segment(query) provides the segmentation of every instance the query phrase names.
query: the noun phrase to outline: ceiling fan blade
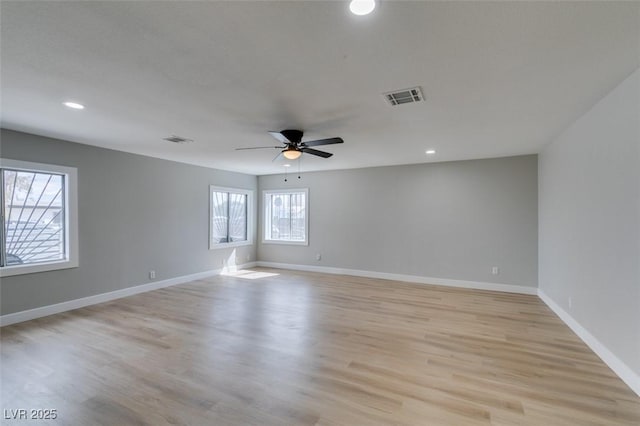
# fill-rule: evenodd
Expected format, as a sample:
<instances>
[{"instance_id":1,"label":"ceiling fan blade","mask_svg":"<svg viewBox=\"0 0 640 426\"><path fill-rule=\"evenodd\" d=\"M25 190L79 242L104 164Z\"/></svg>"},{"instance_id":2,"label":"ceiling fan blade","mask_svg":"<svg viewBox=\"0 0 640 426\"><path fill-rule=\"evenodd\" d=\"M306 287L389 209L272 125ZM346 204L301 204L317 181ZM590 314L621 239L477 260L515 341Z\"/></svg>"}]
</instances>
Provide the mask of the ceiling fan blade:
<instances>
[{"instance_id":1,"label":"ceiling fan blade","mask_svg":"<svg viewBox=\"0 0 640 426\"><path fill-rule=\"evenodd\" d=\"M237 148L234 150L245 150L262 149L271 149L275 148L277 149L281 149L284 147L278 146L267 146L263 147L251 147Z\"/></svg>"},{"instance_id":2,"label":"ceiling fan blade","mask_svg":"<svg viewBox=\"0 0 640 426\"><path fill-rule=\"evenodd\" d=\"M288 144L292 142L290 141L280 132L269 131L268 133L283 144Z\"/></svg>"},{"instance_id":3,"label":"ceiling fan blade","mask_svg":"<svg viewBox=\"0 0 640 426\"><path fill-rule=\"evenodd\" d=\"M300 149L302 152L318 156L325 158L329 158L334 154L326 152L309 148L304 147Z\"/></svg>"},{"instance_id":4,"label":"ceiling fan blade","mask_svg":"<svg viewBox=\"0 0 640 426\"><path fill-rule=\"evenodd\" d=\"M316 140L303 142L302 145L305 146L311 147L312 146L316 146L334 144L344 143L343 139L338 137L339 138L332 138Z\"/></svg>"},{"instance_id":5,"label":"ceiling fan blade","mask_svg":"<svg viewBox=\"0 0 640 426\"><path fill-rule=\"evenodd\" d=\"M273 158L272 162L274 162L282 155L282 151L280 152Z\"/></svg>"}]
</instances>

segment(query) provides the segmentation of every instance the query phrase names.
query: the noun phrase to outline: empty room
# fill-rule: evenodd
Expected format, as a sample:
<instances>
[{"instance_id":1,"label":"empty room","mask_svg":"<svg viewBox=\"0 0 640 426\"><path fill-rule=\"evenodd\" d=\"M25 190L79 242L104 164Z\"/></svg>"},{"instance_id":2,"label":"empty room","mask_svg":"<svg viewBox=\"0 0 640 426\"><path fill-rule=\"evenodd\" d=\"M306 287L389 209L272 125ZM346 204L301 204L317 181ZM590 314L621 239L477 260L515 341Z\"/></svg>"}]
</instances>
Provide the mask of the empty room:
<instances>
[{"instance_id":1,"label":"empty room","mask_svg":"<svg viewBox=\"0 0 640 426\"><path fill-rule=\"evenodd\" d=\"M549 426L640 425L640 1L411 1L389 0L272 1L1 1L0 6L0 327L0 424L103 425L409 426L510 425Z\"/></svg>"}]
</instances>

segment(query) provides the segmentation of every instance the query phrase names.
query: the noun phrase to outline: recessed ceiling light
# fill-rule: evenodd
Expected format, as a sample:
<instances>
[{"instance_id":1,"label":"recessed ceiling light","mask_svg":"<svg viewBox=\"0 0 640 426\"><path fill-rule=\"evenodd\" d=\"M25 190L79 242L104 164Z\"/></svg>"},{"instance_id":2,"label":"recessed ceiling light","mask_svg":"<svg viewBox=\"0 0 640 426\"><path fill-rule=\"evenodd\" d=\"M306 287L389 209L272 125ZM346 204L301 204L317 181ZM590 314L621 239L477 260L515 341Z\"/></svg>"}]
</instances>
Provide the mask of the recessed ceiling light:
<instances>
[{"instance_id":1,"label":"recessed ceiling light","mask_svg":"<svg viewBox=\"0 0 640 426\"><path fill-rule=\"evenodd\" d=\"M285 164L282 166L286 167L290 167L290 164Z\"/></svg>"},{"instance_id":2,"label":"recessed ceiling light","mask_svg":"<svg viewBox=\"0 0 640 426\"><path fill-rule=\"evenodd\" d=\"M84 105L74 102L73 102L68 101L63 103L65 106L74 109L81 110L85 108Z\"/></svg>"},{"instance_id":3,"label":"recessed ceiling light","mask_svg":"<svg viewBox=\"0 0 640 426\"><path fill-rule=\"evenodd\" d=\"M366 15L370 13L375 9L376 5L375 0L352 0L349 5L350 11L354 14L359 16Z\"/></svg>"},{"instance_id":4,"label":"recessed ceiling light","mask_svg":"<svg viewBox=\"0 0 640 426\"><path fill-rule=\"evenodd\" d=\"M435 154L437 152L434 150L428 150L427 149L426 154L431 155Z\"/></svg>"}]
</instances>

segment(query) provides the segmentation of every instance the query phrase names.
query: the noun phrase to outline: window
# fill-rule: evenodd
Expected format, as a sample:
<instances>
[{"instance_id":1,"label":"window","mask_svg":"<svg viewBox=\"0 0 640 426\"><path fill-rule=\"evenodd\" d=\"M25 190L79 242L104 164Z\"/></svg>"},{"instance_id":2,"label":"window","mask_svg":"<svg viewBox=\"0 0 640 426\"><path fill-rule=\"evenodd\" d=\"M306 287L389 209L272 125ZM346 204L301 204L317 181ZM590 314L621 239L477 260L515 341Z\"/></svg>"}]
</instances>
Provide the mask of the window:
<instances>
[{"instance_id":1,"label":"window","mask_svg":"<svg viewBox=\"0 0 640 426\"><path fill-rule=\"evenodd\" d=\"M249 214L252 210L252 192L244 190L210 186L210 249L251 244L251 222L249 219Z\"/></svg>"},{"instance_id":2,"label":"window","mask_svg":"<svg viewBox=\"0 0 640 426\"><path fill-rule=\"evenodd\" d=\"M264 242L308 245L308 189L298 189L296 190L268 191L264 191Z\"/></svg>"},{"instance_id":3,"label":"window","mask_svg":"<svg viewBox=\"0 0 640 426\"><path fill-rule=\"evenodd\" d=\"M0 252L0 276L7 276L69 268L78 266L77 233L77 169L68 167L11 160L0 159L0 197L1 201Z\"/></svg>"}]
</instances>

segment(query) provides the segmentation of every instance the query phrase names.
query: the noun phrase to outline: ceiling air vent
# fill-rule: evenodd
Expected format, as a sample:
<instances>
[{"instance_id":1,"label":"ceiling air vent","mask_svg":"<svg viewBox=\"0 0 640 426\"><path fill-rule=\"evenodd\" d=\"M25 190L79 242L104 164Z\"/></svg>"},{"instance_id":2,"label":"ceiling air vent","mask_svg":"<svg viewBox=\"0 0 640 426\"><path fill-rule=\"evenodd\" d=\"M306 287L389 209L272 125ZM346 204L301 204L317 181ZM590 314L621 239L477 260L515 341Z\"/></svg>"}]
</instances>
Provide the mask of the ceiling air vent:
<instances>
[{"instance_id":1,"label":"ceiling air vent","mask_svg":"<svg viewBox=\"0 0 640 426\"><path fill-rule=\"evenodd\" d=\"M173 143L179 144L188 143L194 142L193 141L193 139L184 138L179 136L173 135L169 137L162 139Z\"/></svg>"},{"instance_id":2,"label":"ceiling air vent","mask_svg":"<svg viewBox=\"0 0 640 426\"><path fill-rule=\"evenodd\" d=\"M415 87L413 88L405 89L387 93L383 94L385 98L390 104L394 106L402 104L418 102L424 100L424 98L420 87Z\"/></svg>"}]
</instances>

